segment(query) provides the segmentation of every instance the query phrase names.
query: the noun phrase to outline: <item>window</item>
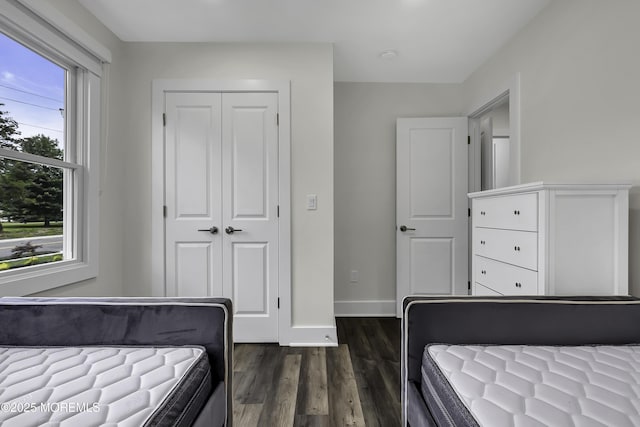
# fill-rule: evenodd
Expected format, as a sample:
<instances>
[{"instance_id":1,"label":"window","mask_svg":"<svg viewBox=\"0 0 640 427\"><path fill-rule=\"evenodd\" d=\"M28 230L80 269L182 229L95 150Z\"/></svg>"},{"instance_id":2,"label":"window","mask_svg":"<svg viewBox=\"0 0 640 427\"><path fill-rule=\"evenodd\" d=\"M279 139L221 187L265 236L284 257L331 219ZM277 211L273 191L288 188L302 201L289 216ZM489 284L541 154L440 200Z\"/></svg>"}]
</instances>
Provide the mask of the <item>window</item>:
<instances>
[{"instance_id":1,"label":"window","mask_svg":"<svg viewBox=\"0 0 640 427\"><path fill-rule=\"evenodd\" d=\"M0 65L0 167L0 271L20 268L73 258L73 248L64 248L64 204L70 204L65 195L65 187L69 188L71 178L80 165L68 161L62 168L59 161L65 162L65 144L66 140L64 119L68 98L66 88L67 70L0 33L0 51L4 52ZM68 218L68 223L73 223L73 218Z\"/></svg>"},{"instance_id":2,"label":"window","mask_svg":"<svg viewBox=\"0 0 640 427\"><path fill-rule=\"evenodd\" d=\"M97 247L98 159L100 132L100 100L102 63L86 50L17 2L0 3L0 165L0 295L26 295L97 276Z\"/></svg>"}]
</instances>

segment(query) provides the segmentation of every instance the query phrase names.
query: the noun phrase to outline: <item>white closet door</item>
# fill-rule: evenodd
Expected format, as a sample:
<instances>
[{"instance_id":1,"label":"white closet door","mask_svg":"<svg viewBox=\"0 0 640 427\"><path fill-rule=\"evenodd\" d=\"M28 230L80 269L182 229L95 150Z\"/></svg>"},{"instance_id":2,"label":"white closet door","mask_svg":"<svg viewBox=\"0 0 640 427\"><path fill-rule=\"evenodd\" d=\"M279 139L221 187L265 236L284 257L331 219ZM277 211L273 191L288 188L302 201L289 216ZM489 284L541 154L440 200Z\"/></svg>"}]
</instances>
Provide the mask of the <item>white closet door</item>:
<instances>
[{"instance_id":1,"label":"white closet door","mask_svg":"<svg viewBox=\"0 0 640 427\"><path fill-rule=\"evenodd\" d=\"M466 294L468 278L468 228L467 199L468 149L467 144L468 132L467 117L452 118L417 118L397 120L397 183L397 316L402 315L402 298L412 294Z\"/></svg>"},{"instance_id":2,"label":"white closet door","mask_svg":"<svg viewBox=\"0 0 640 427\"><path fill-rule=\"evenodd\" d=\"M272 93L230 93L223 96L222 146L223 196L222 200L224 229L223 252L224 263L223 272L224 295L232 298L234 306L234 340L239 342L278 341L278 189L278 154L277 95Z\"/></svg>"},{"instance_id":3,"label":"white closet door","mask_svg":"<svg viewBox=\"0 0 640 427\"><path fill-rule=\"evenodd\" d=\"M165 150L166 256L166 296L219 296L223 294L222 279L222 239L224 234L220 230L222 222L221 195L221 95L217 93L167 93L165 100L166 119L165 134Z\"/></svg>"},{"instance_id":4,"label":"white closet door","mask_svg":"<svg viewBox=\"0 0 640 427\"><path fill-rule=\"evenodd\" d=\"M277 94L270 93L166 93L165 157L166 249L166 295L171 296L223 296L232 299L234 310L234 340L238 342L278 342L278 159Z\"/></svg>"}]
</instances>

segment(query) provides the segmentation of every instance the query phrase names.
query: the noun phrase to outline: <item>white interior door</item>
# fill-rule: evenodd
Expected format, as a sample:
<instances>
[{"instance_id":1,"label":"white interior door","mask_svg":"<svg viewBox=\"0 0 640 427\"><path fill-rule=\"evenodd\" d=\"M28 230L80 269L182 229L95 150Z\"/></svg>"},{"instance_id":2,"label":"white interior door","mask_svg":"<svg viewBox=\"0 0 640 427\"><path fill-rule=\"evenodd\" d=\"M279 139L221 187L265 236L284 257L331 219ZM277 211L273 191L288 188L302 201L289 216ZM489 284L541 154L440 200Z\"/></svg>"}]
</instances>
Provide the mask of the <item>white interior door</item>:
<instances>
[{"instance_id":1,"label":"white interior door","mask_svg":"<svg viewBox=\"0 0 640 427\"><path fill-rule=\"evenodd\" d=\"M165 231L166 296L219 296L223 294L222 279L222 235L220 231L222 223L221 194L222 185L221 166L221 93L167 93L165 99L166 120L165 133L165 202L166 208Z\"/></svg>"},{"instance_id":2,"label":"white interior door","mask_svg":"<svg viewBox=\"0 0 640 427\"><path fill-rule=\"evenodd\" d=\"M234 309L234 340L240 342L269 342L278 341L278 286L278 164L277 95L270 93L238 93L224 95L223 100L223 200L223 221L225 226L223 245L223 281L224 295L232 298Z\"/></svg>"},{"instance_id":3,"label":"white interior door","mask_svg":"<svg viewBox=\"0 0 640 427\"><path fill-rule=\"evenodd\" d=\"M468 289L468 214L467 210L468 164L468 123L465 117L452 118L414 118L397 120L397 211L397 317L402 315L402 300L406 295L419 294L445 295L450 294L466 294Z\"/></svg>"},{"instance_id":4,"label":"white interior door","mask_svg":"<svg viewBox=\"0 0 640 427\"><path fill-rule=\"evenodd\" d=\"M166 124L165 129L165 199L166 207L165 232L166 292L168 296L223 296L232 299L234 310L234 342L278 342L278 156L277 93L167 93L165 97Z\"/></svg>"}]
</instances>

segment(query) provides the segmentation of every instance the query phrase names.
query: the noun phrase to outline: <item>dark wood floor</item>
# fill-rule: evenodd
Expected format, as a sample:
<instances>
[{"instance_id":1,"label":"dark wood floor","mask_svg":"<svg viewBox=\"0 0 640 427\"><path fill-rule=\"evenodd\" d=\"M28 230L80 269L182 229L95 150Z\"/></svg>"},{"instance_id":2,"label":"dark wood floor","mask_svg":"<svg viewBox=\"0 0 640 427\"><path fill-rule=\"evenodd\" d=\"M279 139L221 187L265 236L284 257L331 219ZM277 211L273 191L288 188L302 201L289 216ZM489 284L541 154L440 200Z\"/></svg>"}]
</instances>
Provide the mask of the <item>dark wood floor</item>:
<instances>
[{"instance_id":1,"label":"dark wood floor","mask_svg":"<svg viewBox=\"0 0 640 427\"><path fill-rule=\"evenodd\" d=\"M337 326L339 347L281 347L269 344L236 344L234 356L234 425L241 427L286 427L290 426L327 427L359 426L378 427L400 427L400 321L394 318L337 318Z\"/></svg>"}]
</instances>

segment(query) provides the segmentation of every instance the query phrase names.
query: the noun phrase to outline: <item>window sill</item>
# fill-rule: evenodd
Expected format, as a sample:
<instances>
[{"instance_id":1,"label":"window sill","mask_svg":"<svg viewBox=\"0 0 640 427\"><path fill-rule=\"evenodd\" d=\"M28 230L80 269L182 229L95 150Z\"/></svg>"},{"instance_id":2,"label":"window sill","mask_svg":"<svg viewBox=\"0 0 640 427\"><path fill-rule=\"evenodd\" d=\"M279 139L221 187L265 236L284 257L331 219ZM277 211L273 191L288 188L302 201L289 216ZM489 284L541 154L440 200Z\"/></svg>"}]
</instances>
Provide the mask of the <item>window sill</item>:
<instances>
[{"instance_id":1,"label":"window sill","mask_svg":"<svg viewBox=\"0 0 640 427\"><path fill-rule=\"evenodd\" d=\"M25 296L86 280L97 277L97 266L82 262L70 260L57 262L56 265L46 265L29 267L25 267L17 271L5 272L0 275L0 296Z\"/></svg>"}]
</instances>

